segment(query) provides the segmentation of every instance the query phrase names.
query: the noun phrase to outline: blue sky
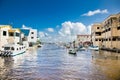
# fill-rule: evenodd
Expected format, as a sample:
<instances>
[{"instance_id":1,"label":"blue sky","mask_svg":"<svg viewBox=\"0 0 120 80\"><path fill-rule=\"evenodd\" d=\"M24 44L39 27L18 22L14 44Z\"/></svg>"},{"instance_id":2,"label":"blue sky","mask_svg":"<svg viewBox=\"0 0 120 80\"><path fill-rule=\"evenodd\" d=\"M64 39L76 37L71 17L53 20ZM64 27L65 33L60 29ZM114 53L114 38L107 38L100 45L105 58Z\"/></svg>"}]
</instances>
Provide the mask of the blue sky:
<instances>
[{"instance_id":1,"label":"blue sky","mask_svg":"<svg viewBox=\"0 0 120 80\"><path fill-rule=\"evenodd\" d=\"M22 27L23 24L29 27L35 28L39 30L37 31L43 32L49 34L59 34L60 30L61 32L65 31L63 30L65 26L65 22L75 23L79 23L84 24L85 27L87 27L96 22L100 22L102 21L111 14L115 14L120 12L120 0L0 0L0 24L12 24L14 28L15 27ZM88 14L91 10L92 12L92 16L90 13L88 16L87 12ZM53 29L52 31L48 29L49 28Z\"/></svg>"}]
</instances>

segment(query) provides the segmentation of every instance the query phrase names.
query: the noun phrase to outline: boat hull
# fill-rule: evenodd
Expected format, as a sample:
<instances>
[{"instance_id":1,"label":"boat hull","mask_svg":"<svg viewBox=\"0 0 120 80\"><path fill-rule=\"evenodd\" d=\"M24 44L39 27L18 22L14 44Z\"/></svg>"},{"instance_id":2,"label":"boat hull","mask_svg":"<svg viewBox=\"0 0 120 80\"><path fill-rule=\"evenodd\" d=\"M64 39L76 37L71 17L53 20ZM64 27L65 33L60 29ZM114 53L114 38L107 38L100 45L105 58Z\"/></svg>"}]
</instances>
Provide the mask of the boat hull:
<instances>
[{"instance_id":1,"label":"boat hull","mask_svg":"<svg viewBox=\"0 0 120 80\"><path fill-rule=\"evenodd\" d=\"M69 49L69 52L67 53L72 54L76 54L76 50L74 49Z\"/></svg>"},{"instance_id":2,"label":"boat hull","mask_svg":"<svg viewBox=\"0 0 120 80\"><path fill-rule=\"evenodd\" d=\"M22 51L24 52L14 53L10 55L12 56L16 56L22 54L23 54L27 51Z\"/></svg>"}]
</instances>

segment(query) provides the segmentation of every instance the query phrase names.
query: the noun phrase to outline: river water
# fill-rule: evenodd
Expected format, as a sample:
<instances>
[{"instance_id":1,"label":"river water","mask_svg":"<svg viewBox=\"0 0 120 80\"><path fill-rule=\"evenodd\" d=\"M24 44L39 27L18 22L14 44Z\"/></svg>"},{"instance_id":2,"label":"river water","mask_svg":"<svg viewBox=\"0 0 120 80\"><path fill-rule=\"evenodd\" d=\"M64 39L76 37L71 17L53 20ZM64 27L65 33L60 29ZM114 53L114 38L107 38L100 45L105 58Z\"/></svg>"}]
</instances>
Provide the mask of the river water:
<instances>
[{"instance_id":1,"label":"river water","mask_svg":"<svg viewBox=\"0 0 120 80\"><path fill-rule=\"evenodd\" d=\"M30 48L26 53L12 57L0 57L0 79L3 80L120 80L120 54L116 53L109 52L103 51L92 51L88 50L84 51L78 51L76 55L68 54L66 49L61 47L54 44L46 44L41 48Z\"/></svg>"}]
</instances>

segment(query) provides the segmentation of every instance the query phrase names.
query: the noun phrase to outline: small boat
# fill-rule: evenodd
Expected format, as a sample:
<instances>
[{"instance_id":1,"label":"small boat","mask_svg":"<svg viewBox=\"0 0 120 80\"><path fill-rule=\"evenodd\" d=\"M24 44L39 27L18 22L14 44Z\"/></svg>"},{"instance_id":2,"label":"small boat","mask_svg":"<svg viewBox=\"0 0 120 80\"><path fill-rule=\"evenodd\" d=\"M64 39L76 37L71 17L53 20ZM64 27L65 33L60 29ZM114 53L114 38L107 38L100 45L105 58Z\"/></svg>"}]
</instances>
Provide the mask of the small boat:
<instances>
[{"instance_id":1,"label":"small boat","mask_svg":"<svg viewBox=\"0 0 120 80\"><path fill-rule=\"evenodd\" d=\"M91 46L89 47L88 48L88 49L98 51L99 49L99 47L97 46Z\"/></svg>"},{"instance_id":2,"label":"small boat","mask_svg":"<svg viewBox=\"0 0 120 80\"><path fill-rule=\"evenodd\" d=\"M42 44L38 44L37 47L42 47L43 45Z\"/></svg>"},{"instance_id":3,"label":"small boat","mask_svg":"<svg viewBox=\"0 0 120 80\"><path fill-rule=\"evenodd\" d=\"M73 48L70 48L68 53L71 54L76 54L77 51Z\"/></svg>"},{"instance_id":4,"label":"small boat","mask_svg":"<svg viewBox=\"0 0 120 80\"><path fill-rule=\"evenodd\" d=\"M78 49L78 51L85 51L87 49L85 47L81 46L79 46Z\"/></svg>"},{"instance_id":5,"label":"small boat","mask_svg":"<svg viewBox=\"0 0 120 80\"><path fill-rule=\"evenodd\" d=\"M5 44L3 48L5 49L2 51L1 50L0 56L15 56L26 52L26 48L25 45L15 44L7 44L6 46Z\"/></svg>"}]
</instances>

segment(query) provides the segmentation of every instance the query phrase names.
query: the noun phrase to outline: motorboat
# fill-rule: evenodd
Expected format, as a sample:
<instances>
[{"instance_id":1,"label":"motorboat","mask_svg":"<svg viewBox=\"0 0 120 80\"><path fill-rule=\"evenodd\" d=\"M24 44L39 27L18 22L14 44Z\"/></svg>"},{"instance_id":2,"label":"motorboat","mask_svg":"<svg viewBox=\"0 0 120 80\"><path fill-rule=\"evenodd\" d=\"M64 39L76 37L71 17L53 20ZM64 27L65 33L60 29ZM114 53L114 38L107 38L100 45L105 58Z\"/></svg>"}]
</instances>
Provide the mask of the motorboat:
<instances>
[{"instance_id":1,"label":"motorboat","mask_svg":"<svg viewBox=\"0 0 120 80\"><path fill-rule=\"evenodd\" d=\"M0 55L3 56L15 56L26 52L26 46L25 45L15 44L6 44L8 45L4 45L3 50L4 51L1 51Z\"/></svg>"},{"instance_id":2,"label":"motorboat","mask_svg":"<svg viewBox=\"0 0 120 80\"><path fill-rule=\"evenodd\" d=\"M70 48L68 52L70 54L76 54L77 51L73 48Z\"/></svg>"},{"instance_id":3,"label":"motorboat","mask_svg":"<svg viewBox=\"0 0 120 80\"><path fill-rule=\"evenodd\" d=\"M99 49L99 47L97 46L90 46L88 47L91 51L92 50L98 51Z\"/></svg>"},{"instance_id":4,"label":"motorboat","mask_svg":"<svg viewBox=\"0 0 120 80\"><path fill-rule=\"evenodd\" d=\"M79 46L78 49L78 51L85 51L87 49L85 47L81 46Z\"/></svg>"},{"instance_id":5,"label":"motorboat","mask_svg":"<svg viewBox=\"0 0 120 80\"><path fill-rule=\"evenodd\" d=\"M37 47L42 47L43 45L42 44L38 44Z\"/></svg>"}]
</instances>

